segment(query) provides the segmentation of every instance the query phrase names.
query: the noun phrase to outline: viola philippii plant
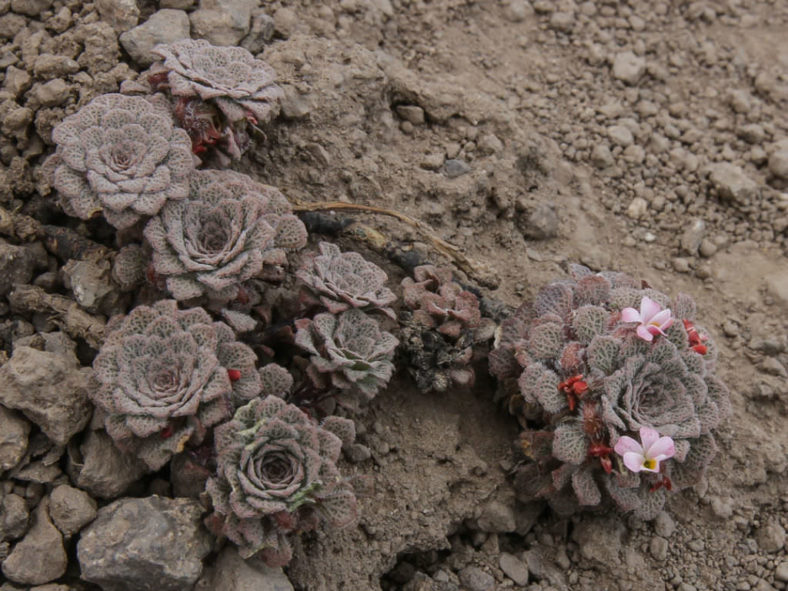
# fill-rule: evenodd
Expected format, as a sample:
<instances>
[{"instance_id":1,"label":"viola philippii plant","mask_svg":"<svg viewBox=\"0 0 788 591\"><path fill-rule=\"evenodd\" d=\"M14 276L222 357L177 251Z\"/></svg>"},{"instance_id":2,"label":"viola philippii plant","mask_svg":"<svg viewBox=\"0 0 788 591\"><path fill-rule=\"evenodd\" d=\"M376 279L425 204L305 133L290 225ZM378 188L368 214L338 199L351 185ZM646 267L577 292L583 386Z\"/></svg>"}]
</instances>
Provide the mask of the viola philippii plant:
<instances>
[{"instance_id":1,"label":"viola philippii plant","mask_svg":"<svg viewBox=\"0 0 788 591\"><path fill-rule=\"evenodd\" d=\"M653 519L662 508L668 492L697 484L717 450L713 431L730 412L728 390L715 374L716 349L709 333L695 322L695 304L688 295L672 298L620 272L594 273L582 266L572 266L570 278L551 283L540 291L534 301L523 305L499 327L495 348L490 354L490 369L499 382L499 392L523 427L520 440L524 458L515 469L515 485L521 499L546 498L558 512L568 514L583 506L596 506L610 499L623 511L633 511L640 519Z\"/></svg>"}]
</instances>

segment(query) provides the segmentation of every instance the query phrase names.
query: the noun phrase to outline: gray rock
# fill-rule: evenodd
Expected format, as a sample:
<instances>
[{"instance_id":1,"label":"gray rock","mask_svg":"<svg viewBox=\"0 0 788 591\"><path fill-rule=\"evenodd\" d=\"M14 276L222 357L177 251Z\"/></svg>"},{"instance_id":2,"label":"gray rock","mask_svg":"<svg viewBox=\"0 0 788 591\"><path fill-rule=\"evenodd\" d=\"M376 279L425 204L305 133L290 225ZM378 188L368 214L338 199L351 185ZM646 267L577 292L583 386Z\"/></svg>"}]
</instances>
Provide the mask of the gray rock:
<instances>
[{"instance_id":1,"label":"gray rock","mask_svg":"<svg viewBox=\"0 0 788 591\"><path fill-rule=\"evenodd\" d=\"M9 66L6 70L5 78L3 87L7 92L11 93L13 99L18 98L20 94L27 90L30 86L32 79L30 75L25 70L17 68L13 66Z\"/></svg>"},{"instance_id":2,"label":"gray rock","mask_svg":"<svg viewBox=\"0 0 788 591\"><path fill-rule=\"evenodd\" d=\"M667 539L675 532L676 526L674 521L670 515L666 511L661 511L657 516L653 522L654 528L656 534Z\"/></svg>"},{"instance_id":3,"label":"gray rock","mask_svg":"<svg viewBox=\"0 0 788 591\"><path fill-rule=\"evenodd\" d=\"M533 527L544 510L545 507L543 503L538 501L525 503L518 502L515 507L515 511L516 531L518 535L525 536Z\"/></svg>"},{"instance_id":4,"label":"gray rock","mask_svg":"<svg viewBox=\"0 0 788 591\"><path fill-rule=\"evenodd\" d=\"M717 247L711 240L704 238L701 242L698 251L701 256L705 258L708 258L714 255L717 251Z\"/></svg>"},{"instance_id":5,"label":"gray rock","mask_svg":"<svg viewBox=\"0 0 788 591\"><path fill-rule=\"evenodd\" d=\"M123 498L100 509L96 518L82 533L77 548L77 552L83 579L100 585L104 591L189 591L202 573L202 560L211 550L211 537L202 525L202 506L191 499L171 499L154 496L145 498Z\"/></svg>"},{"instance_id":6,"label":"gray rock","mask_svg":"<svg viewBox=\"0 0 788 591\"><path fill-rule=\"evenodd\" d=\"M759 191L757 183L747 177L742 169L735 165L728 163L717 163L710 167L711 173L709 178L712 184L716 189L721 199L732 201L738 204L745 205L756 199L759 195Z\"/></svg>"},{"instance_id":7,"label":"gray rock","mask_svg":"<svg viewBox=\"0 0 788 591\"><path fill-rule=\"evenodd\" d=\"M57 77L64 77L78 72L80 68L78 63L74 60L66 56L55 55L51 54L41 54L36 57L33 63L33 72L37 77L45 79L51 79Z\"/></svg>"},{"instance_id":8,"label":"gray rock","mask_svg":"<svg viewBox=\"0 0 788 591\"><path fill-rule=\"evenodd\" d=\"M786 538L786 533L784 529L780 524L778 520L774 519L759 527L755 534L755 538L760 549L768 553L772 553L779 552L785 546Z\"/></svg>"},{"instance_id":9,"label":"gray rock","mask_svg":"<svg viewBox=\"0 0 788 591\"><path fill-rule=\"evenodd\" d=\"M214 45L225 46L237 45L250 31L252 10L257 7L257 2L253 0L201 0L199 9L189 14L194 37L206 39Z\"/></svg>"},{"instance_id":10,"label":"gray rock","mask_svg":"<svg viewBox=\"0 0 788 591\"><path fill-rule=\"evenodd\" d=\"M106 22L118 33L122 33L134 27L139 23L140 11L135 0L96 0L96 7L102 20Z\"/></svg>"},{"instance_id":11,"label":"gray rock","mask_svg":"<svg viewBox=\"0 0 788 591\"><path fill-rule=\"evenodd\" d=\"M240 45L255 55L263 51L266 44L272 40L275 30L273 18L261 9L256 9L252 11L250 31L242 41Z\"/></svg>"},{"instance_id":12,"label":"gray rock","mask_svg":"<svg viewBox=\"0 0 788 591\"><path fill-rule=\"evenodd\" d=\"M745 141L751 144L759 144L765 140L766 133L763 127L760 124L754 123L742 125L737 131L737 135Z\"/></svg>"},{"instance_id":13,"label":"gray rock","mask_svg":"<svg viewBox=\"0 0 788 591\"><path fill-rule=\"evenodd\" d=\"M768 161L768 167L771 174L782 179L788 179L788 150L779 150L772 153Z\"/></svg>"},{"instance_id":14,"label":"gray rock","mask_svg":"<svg viewBox=\"0 0 788 591\"><path fill-rule=\"evenodd\" d=\"M788 270L784 269L780 269L767 275L766 280L766 284L769 294L773 297L784 307L788 308Z\"/></svg>"},{"instance_id":15,"label":"gray rock","mask_svg":"<svg viewBox=\"0 0 788 591\"><path fill-rule=\"evenodd\" d=\"M612 153L607 145L597 144L592 151L590 158L591 158L591 162L597 169L603 169L611 167L615 162Z\"/></svg>"},{"instance_id":16,"label":"gray rock","mask_svg":"<svg viewBox=\"0 0 788 591\"><path fill-rule=\"evenodd\" d=\"M579 551L584 558L603 564L614 564L618 562L622 539L625 531L625 526L620 520L614 517L590 517L586 516L577 525L573 531L572 536L579 546Z\"/></svg>"},{"instance_id":17,"label":"gray rock","mask_svg":"<svg viewBox=\"0 0 788 591\"><path fill-rule=\"evenodd\" d=\"M196 3L196 0L160 0L159 7L162 9L169 8L167 9L188 10L194 7Z\"/></svg>"},{"instance_id":18,"label":"gray rock","mask_svg":"<svg viewBox=\"0 0 788 591\"><path fill-rule=\"evenodd\" d=\"M788 582L788 559L780 563L777 567L775 571L775 580L783 582Z\"/></svg>"},{"instance_id":19,"label":"gray rock","mask_svg":"<svg viewBox=\"0 0 788 591\"><path fill-rule=\"evenodd\" d=\"M648 210L648 202L641 197L635 197L630 203L626 211L627 216L632 219L639 219L643 217L647 214Z\"/></svg>"},{"instance_id":20,"label":"gray rock","mask_svg":"<svg viewBox=\"0 0 788 591\"><path fill-rule=\"evenodd\" d=\"M518 218L518 225L525 237L535 240L544 240L558 236L559 224L559 220L558 215L555 210L551 205L544 203L539 203L527 216Z\"/></svg>"},{"instance_id":21,"label":"gray rock","mask_svg":"<svg viewBox=\"0 0 788 591\"><path fill-rule=\"evenodd\" d=\"M462 584L466 587L468 591L493 591L495 588L495 581L493 577L478 567L474 566L468 566L459 572L459 577Z\"/></svg>"},{"instance_id":22,"label":"gray rock","mask_svg":"<svg viewBox=\"0 0 788 591\"><path fill-rule=\"evenodd\" d=\"M33 525L22 540L15 545L11 553L2 564L2 571L6 577L14 582L31 585L39 585L50 582L64 574L67 566L67 556L63 546L62 536L56 527L51 522L47 511L48 505L47 499L43 499L39 504L34 514Z\"/></svg>"},{"instance_id":23,"label":"gray rock","mask_svg":"<svg viewBox=\"0 0 788 591\"><path fill-rule=\"evenodd\" d=\"M556 11L551 16L549 20L549 27L558 31L565 32L569 32L574 28L575 20L575 16L574 12L568 11Z\"/></svg>"},{"instance_id":24,"label":"gray rock","mask_svg":"<svg viewBox=\"0 0 788 591\"><path fill-rule=\"evenodd\" d=\"M88 260L77 260L71 259L61 268L64 286L72 291L75 299L80 306L90 312L109 311L120 298L119 290L111 278L111 262L105 259L96 261Z\"/></svg>"},{"instance_id":25,"label":"gray rock","mask_svg":"<svg viewBox=\"0 0 788 591\"><path fill-rule=\"evenodd\" d=\"M422 125L425 121L425 114L423 109L417 105L398 105L396 108L397 115L403 120L408 121L414 125Z\"/></svg>"},{"instance_id":26,"label":"gray rock","mask_svg":"<svg viewBox=\"0 0 788 591\"><path fill-rule=\"evenodd\" d=\"M553 559L556 553L551 548L541 547L536 547L522 553L522 560L527 563L529 572L539 579L545 579L551 584L561 589L566 588L566 577L563 569L556 565Z\"/></svg>"},{"instance_id":27,"label":"gray rock","mask_svg":"<svg viewBox=\"0 0 788 591\"><path fill-rule=\"evenodd\" d=\"M453 179L468 173L471 171L471 167L464 160L458 159L449 159L444 162L444 173L448 178Z\"/></svg>"},{"instance_id":28,"label":"gray rock","mask_svg":"<svg viewBox=\"0 0 788 591\"><path fill-rule=\"evenodd\" d=\"M297 89L289 85L283 85L284 96L281 101L281 107L282 115L289 119L301 119L306 117L312 111L313 107L311 100L306 96L302 95Z\"/></svg>"},{"instance_id":29,"label":"gray rock","mask_svg":"<svg viewBox=\"0 0 788 591\"><path fill-rule=\"evenodd\" d=\"M703 219L697 218L690 221L681 236L680 241L680 245L683 252L692 256L697 254L701 243L704 237L706 229L706 224Z\"/></svg>"},{"instance_id":30,"label":"gray rock","mask_svg":"<svg viewBox=\"0 0 788 591\"><path fill-rule=\"evenodd\" d=\"M21 537L27 532L29 523L29 511L25 499L16 494L10 493L4 495L0 504L0 541L4 541L17 539Z\"/></svg>"},{"instance_id":31,"label":"gray rock","mask_svg":"<svg viewBox=\"0 0 788 591\"><path fill-rule=\"evenodd\" d=\"M74 445L69 447L69 456L70 460L69 471L74 482L77 486L88 491L92 495L100 498L109 499L117 497L121 494L146 471L145 466L135 458L118 450L114 443L104 431L98 431L90 430L81 446L77 450Z\"/></svg>"},{"instance_id":32,"label":"gray rock","mask_svg":"<svg viewBox=\"0 0 788 591\"><path fill-rule=\"evenodd\" d=\"M629 128L623 125L615 125L608 127L607 132L608 136L614 143L623 147L626 147L632 144L634 140L634 136Z\"/></svg>"},{"instance_id":33,"label":"gray rock","mask_svg":"<svg viewBox=\"0 0 788 591\"><path fill-rule=\"evenodd\" d=\"M275 32L286 39L295 33L298 26L299 20L297 14L292 9L285 7L277 9L273 16L275 28Z\"/></svg>"},{"instance_id":34,"label":"gray rock","mask_svg":"<svg viewBox=\"0 0 788 591\"><path fill-rule=\"evenodd\" d=\"M239 555L235 546L227 545L220 553L213 567L207 571L194 588L198 591L212 591L221 589L223 591L293 591L293 587L281 568L270 568L259 561L251 560L245 561Z\"/></svg>"},{"instance_id":35,"label":"gray rock","mask_svg":"<svg viewBox=\"0 0 788 591\"><path fill-rule=\"evenodd\" d=\"M36 264L36 257L31 248L23 246L14 245L0 239L0 296L4 296L8 294L15 285L29 283L33 277Z\"/></svg>"},{"instance_id":36,"label":"gray rock","mask_svg":"<svg viewBox=\"0 0 788 591\"><path fill-rule=\"evenodd\" d=\"M9 470L14 467L22 460L28 447L28 437L31 427L29 423L15 412L0 406L0 471Z\"/></svg>"},{"instance_id":37,"label":"gray rock","mask_svg":"<svg viewBox=\"0 0 788 591\"><path fill-rule=\"evenodd\" d=\"M513 22L521 22L526 19L529 15L533 14L533 10L530 5L526 0L510 0L506 12L507 17Z\"/></svg>"},{"instance_id":38,"label":"gray rock","mask_svg":"<svg viewBox=\"0 0 788 591\"><path fill-rule=\"evenodd\" d=\"M79 489L63 484L55 488L50 495L49 513L54 523L64 535L70 536L78 532L95 518L97 511L97 504L88 494Z\"/></svg>"},{"instance_id":39,"label":"gray rock","mask_svg":"<svg viewBox=\"0 0 788 591\"><path fill-rule=\"evenodd\" d=\"M361 463L371 458L371 450L366 446L359 443L353 443L343 449L345 456L351 463Z\"/></svg>"},{"instance_id":40,"label":"gray rock","mask_svg":"<svg viewBox=\"0 0 788 591\"><path fill-rule=\"evenodd\" d=\"M651 554L656 560L661 561L666 560L669 545L667 540L664 537L656 536L650 540L649 549Z\"/></svg>"},{"instance_id":41,"label":"gray rock","mask_svg":"<svg viewBox=\"0 0 788 591\"><path fill-rule=\"evenodd\" d=\"M509 504L494 500L484 506L477 521L478 529L481 531L491 533L507 533L515 531L516 527L516 521L513 507Z\"/></svg>"},{"instance_id":42,"label":"gray rock","mask_svg":"<svg viewBox=\"0 0 788 591\"><path fill-rule=\"evenodd\" d=\"M59 77L44 83L38 83L34 85L30 92L31 97L41 106L46 107L51 107L60 105L66 102L71 96L71 86Z\"/></svg>"},{"instance_id":43,"label":"gray rock","mask_svg":"<svg viewBox=\"0 0 788 591\"><path fill-rule=\"evenodd\" d=\"M189 18L185 11L170 9L161 9L156 12L143 24L121 34L119 39L121 44L135 62L142 66L149 66L156 57L150 52L158 44L168 43L190 37L190 27Z\"/></svg>"},{"instance_id":44,"label":"gray rock","mask_svg":"<svg viewBox=\"0 0 788 591\"><path fill-rule=\"evenodd\" d=\"M49 9L53 3L54 0L11 0L11 9L18 14L22 14L33 17L37 16L42 12Z\"/></svg>"},{"instance_id":45,"label":"gray rock","mask_svg":"<svg viewBox=\"0 0 788 591\"><path fill-rule=\"evenodd\" d=\"M629 85L633 85L637 83L646 71L646 61L642 58L629 51L616 54L614 59L612 69L613 77L624 82Z\"/></svg>"},{"instance_id":46,"label":"gray rock","mask_svg":"<svg viewBox=\"0 0 788 591\"><path fill-rule=\"evenodd\" d=\"M11 358L0 370L0 402L7 407L19 410L34 423L55 443L65 445L72 436L82 430L89 420L92 410L87 394L89 380L92 373L92 368L83 368L74 354L58 354L22 346L16 348Z\"/></svg>"},{"instance_id":47,"label":"gray rock","mask_svg":"<svg viewBox=\"0 0 788 591\"><path fill-rule=\"evenodd\" d=\"M526 564L513 555L505 552L502 552L499 558L499 566L504 573L518 585L525 586L528 581L529 572Z\"/></svg>"}]
</instances>

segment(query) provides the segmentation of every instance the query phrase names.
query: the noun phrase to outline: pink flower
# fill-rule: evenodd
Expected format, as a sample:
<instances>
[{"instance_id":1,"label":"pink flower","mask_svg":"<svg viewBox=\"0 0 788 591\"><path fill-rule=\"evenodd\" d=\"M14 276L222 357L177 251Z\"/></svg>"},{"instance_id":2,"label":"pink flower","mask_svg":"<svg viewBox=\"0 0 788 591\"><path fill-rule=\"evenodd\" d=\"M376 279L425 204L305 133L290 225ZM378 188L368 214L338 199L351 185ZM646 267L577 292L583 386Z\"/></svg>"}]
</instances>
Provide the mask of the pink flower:
<instances>
[{"instance_id":1,"label":"pink flower","mask_svg":"<svg viewBox=\"0 0 788 591\"><path fill-rule=\"evenodd\" d=\"M614 447L615 452L623 457L623 462L628 469L636 473L642 470L655 473L659 472L659 463L674 456L675 452L673 439L666 436L660 437L657 431L648 427L642 427L639 432L642 444L627 436L620 437Z\"/></svg>"},{"instance_id":2,"label":"pink flower","mask_svg":"<svg viewBox=\"0 0 788 591\"><path fill-rule=\"evenodd\" d=\"M633 308L629 307L622 310L621 317L623 322L639 322L636 332L639 337L646 341L651 342L656 334L660 334L665 335L665 331L672 325L674 320L671 313L670 309L662 309L661 305L648 297L644 296L641 301L639 312Z\"/></svg>"}]
</instances>

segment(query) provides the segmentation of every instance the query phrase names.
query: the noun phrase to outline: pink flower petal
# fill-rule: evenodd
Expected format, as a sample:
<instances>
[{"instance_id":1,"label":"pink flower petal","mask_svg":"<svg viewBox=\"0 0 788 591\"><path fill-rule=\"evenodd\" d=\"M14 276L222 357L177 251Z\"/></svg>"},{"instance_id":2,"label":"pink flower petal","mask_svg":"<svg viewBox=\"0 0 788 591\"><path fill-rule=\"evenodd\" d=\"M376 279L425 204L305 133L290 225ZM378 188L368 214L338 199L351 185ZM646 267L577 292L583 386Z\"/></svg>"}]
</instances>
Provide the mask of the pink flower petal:
<instances>
[{"instance_id":1,"label":"pink flower petal","mask_svg":"<svg viewBox=\"0 0 788 591\"><path fill-rule=\"evenodd\" d=\"M670 309L666 309L659 312L654 316L653 316L649 322L649 324L657 326L663 329L668 328L672 322L671 319L671 313Z\"/></svg>"},{"instance_id":2,"label":"pink flower petal","mask_svg":"<svg viewBox=\"0 0 788 591\"><path fill-rule=\"evenodd\" d=\"M652 334L645 325L641 324L641 325L637 327L636 334L642 339L648 342L653 341L653 336Z\"/></svg>"},{"instance_id":3,"label":"pink flower petal","mask_svg":"<svg viewBox=\"0 0 788 591\"><path fill-rule=\"evenodd\" d=\"M659 433L655 429L648 427L644 426L640 428L639 432L642 445L646 457L651 457L648 453L649 448L660 439Z\"/></svg>"},{"instance_id":4,"label":"pink flower petal","mask_svg":"<svg viewBox=\"0 0 788 591\"><path fill-rule=\"evenodd\" d=\"M671 317L662 325L662 329L665 330L666 330L671 327L674 321L674 319L675 318Z\"/></svg>"},{"instance_id":5,"label":"pink flower petal","mask_svg":"<svg viewBox=\"0 0 788 591\"><path fill-rule=\"evenodd\" d=\"M623 461L626 467L631 471L636 473L644 469L643 462L644 462L644 458L642 454L634 452L626 452L623 456Z\"/></svg>"},{"instance_id":6,"label":"pink flower petal","mask_svg":"<svg viewBox=\"0 0 788 591\"><path fill-rule=\"evenodd\" d=\"M643 451L641 444L632 438L627 436L623 436L619 438L614 447L614 451L623 457L627 452L634 452L642 455Z\"/></svg>"},{"instance_id":7,"label":"pink flower petal","mask_svg":"<svg viewBox=\"0 0 788 591\"><path fill-rule=\"evenodd\" d=\"M641 302L640 311L641 322L648 323L662 308L660 304L646 296L644 296Z\"/></svg>"},{"instance_id":8,"label":"pink flower petal","mask_svg":"<svg viewBox=\"0 0 788 591\"><path fill-rule=\"evenodd\" d=\"M658 461L669 459L675 455L675 449L673 439L664 435L647 447L643 444L646 449L645 455L649 458L652 458Z\"/></svg>"},{"instance_id":9,"label":"pink flower petal","mask_svg":"<svg viewBox=\"0 0 788 591\"><path fill-rule=\"evenodd\" d=\"M621 318L623 322L640 322L641 320L640 313L632 307L626 307L621 312Z\"/></svg>"}]
</instances>

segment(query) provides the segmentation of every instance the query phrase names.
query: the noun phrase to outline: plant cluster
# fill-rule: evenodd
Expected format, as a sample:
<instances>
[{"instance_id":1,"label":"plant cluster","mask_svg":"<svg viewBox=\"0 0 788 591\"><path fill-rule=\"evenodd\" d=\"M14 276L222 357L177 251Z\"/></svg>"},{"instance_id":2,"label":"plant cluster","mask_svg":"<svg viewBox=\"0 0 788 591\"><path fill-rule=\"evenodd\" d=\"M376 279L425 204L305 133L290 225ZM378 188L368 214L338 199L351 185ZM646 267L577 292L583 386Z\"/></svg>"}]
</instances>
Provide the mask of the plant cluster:
<instances>
[{"instance_id":1,"label":"plant cluster","mask_svg":"<svg viewBox=\"0 0 788 591\"><path fill-rule=\"evenodd\" d=\"M381 268L354 252L342 253L337 246L323 242L319 244L320 255L308 255L297 274L310 294L301 297L304 302L324 307L328 312L315 314L314 318L304 318L296 321L295 343L312 356L305 372L318 391L337 391L336 399L347 406L356 407L360 400L370 400L388 383L394 372L393 356L399 341L390 333L382 329L381 324L371 313L377 310L390 317L395 316L389 305L397 298L385 285L388 276Z\"/></svg>"},{"instance_id":2,"label":"plant cluster","mask_svg":"<svg viewBox=\"0 0 788 591\"><path fill-rule=\"evenodd\" d=\"M509 406L522 424L521 447L526 459L516 468L515 483L522 498L545 497L558 511L571 512L579 506L595 506L603 502L603 491L624 511L632 511L641 518L652 519L663 506L668 490L679 490L697 483L717 450L713 431L731 410L727 388L714 374L716 350L708 333L695 322L695 305L691 298L683 294L673 299L620 273L593 273L584 267L573 266L571 279L555 282L542 289L533 302L522 306L502 325L496 348L490 355L490 367Z\"/></svg>"},{"instance_id":3,"label":"plant cluster","mask_svg":"<svg viewBox=\"0 0 788 591\"><path fill-rule=\"evenodd\" d=\"M482 327L488 326L490 319L482 319L478 297L453 280L451 268L422 265L413 269L414 278L407 277L402 281L403 301L409 309L401 314L402 336L409 370L421 391L445 391L453 384L460 386L473 385L475 378L474 369L470 366L474 356L474 345L484 339Z\"/></svg>"},{"instance_id":4,"label":"plant cluster","mask_svg":"<svg viewBox=\"0 0 788 591\"><path fill-rule=\"evenodd\" d=\"M204 40L183 39L169 44L156 46L152 52L163 60L153 64L147 76L149 83L154 90L166 90L173 99L175 116L192 140L196 154L212 149L229 158L238 159L246 151L250 142L248 129L269 121L277 115L283 92L274 82L276 74L269 65L241 47L217 47Z\"/></svg>"},{"instance_id":5,"label":"plant cluster","mask_svg":"<svg viewBox=\"0 0 788 591\"><path fill-rule=\"evenodd\" d=\"M133 291L146 280L155 288L144 292L142 302L166 289L174 298L139 306L108 321L103 344L93 362L95 381L90 395L105 430L120 449L139 458L153 472L169 464L174 489L198 496L206 486L215 507L207 522L215 532L237 543L244 557L255 556L274 566L290 561L290 537L326 523L342 527L356 518L353 488L336 467L342 448L356 437L352 420L326 415L320 423L286 401L305 386L294 382L292 369L314 390L318 374L327 394L352 391L370 397L391 378L393 351L398 341L366 313L379 310L393 317L394 294L385 287L386 273L360 256L322 243L320 256L309 257L299 276L322 295L328 312L298 314L275 312L274 282L281 281L291 253L306 246L307 230L281 192L231 170L198 170L196 154L210 150L238 159L249 144L248 130L275 117L282 92L274 83L274 70L239 47L213 47L204 41L183 40L154 50L162 59L136 84L124 84L124 90L138 93L102 95L58 125L53 134L57 147L47 166L65 212L86 219L100 213L114 227L128 231L118 235L119 250L112 262L111 277L121 291ZM234 333L252 331L259 323L249 314L256 314L268 329L274 323L298 329L281 348L304 346L313 357L306 373L284 355L288 367L269 362L258 368L258 355ZM278 353L264 345L265 332L249 340L272 358ZM147 218L143 244L127 243Z\"/></svg>"},{"instance_id":6,"label":"plant cluster","mask_svg":"<svg viewBox=\"0 0 788 591\"><path fill-rule=\"evenodd\" d=\"M289 536L314 529L324 520L336 527L344 527L356 519L356 501L352 488L335 467L343 445L349 445L356 438L353 421L331 416L318 425L297 407L275 396L269 396L264 399L255 399L237 410L232 420L217 428L215 434L218 467L216 476L208 480L206 488L213 502L214 512L205 522L215 534L225 536L237 544L242 558L259 557L270 566L283 566L290 561L292 554Z\"/></svg>"},{"instance_id":7,"label":"plant cluster","mask_svg":"<svg viewBox=\"0 0 788 591\"><path fill-rule=\"evenodd\" d=\"M105 413L104 428L121 448L132 452L152 470L157 470L187 445L196 446L204 440L209 428L229 418L234 404L251 399L260 393L260 378L255 367L256 356L248 346L236 341L233 331L224 323L216 322L201 308L178 310L175 300L162 300L151 306L138 306L127 316L115 316L108 325L105 341L93 364L99 386L92 391L92 401Z\"/></svg>"},{"instance_id":8,"label":"plant cluster","mask_svg":"<svg viewBox=\"0 0 788 591\"><path fill-rule=\"evenodd\" d=\"M46 168L52 171L51 185L57 190L63 210L71 216L88 219L101 212L110 224L119 229L128 228L143 217L155 215L167 201L186 199L189 192L189 176L194 168L190 140L185 131L174 126L167 104L155 97L140 97L106 93L96 98L76 113L66 118L53 129L52 137L57 146L56 151L47 163Z\"/></svg>"},{"instance_id":9,"label":"plant cluster","mask_svg":"<svg viewBox=\"0 0 788 591\"><path fill-rule=\"evenodd\" d=\"M255 277L265 278L264 270L286 264L288 251L299 249L306 245L307 235L304 225L291 211L289 203L277 189L257 183L245 175L228 170L204 170L193 173L190 180L190 193L187 199L169 204L147 224L144 234L153 249L153 270L165 280L168 291L178 300L186 300L206 295L211 301L228 301L236 298L242 283Z\"/></svg>"}]
</instances>

